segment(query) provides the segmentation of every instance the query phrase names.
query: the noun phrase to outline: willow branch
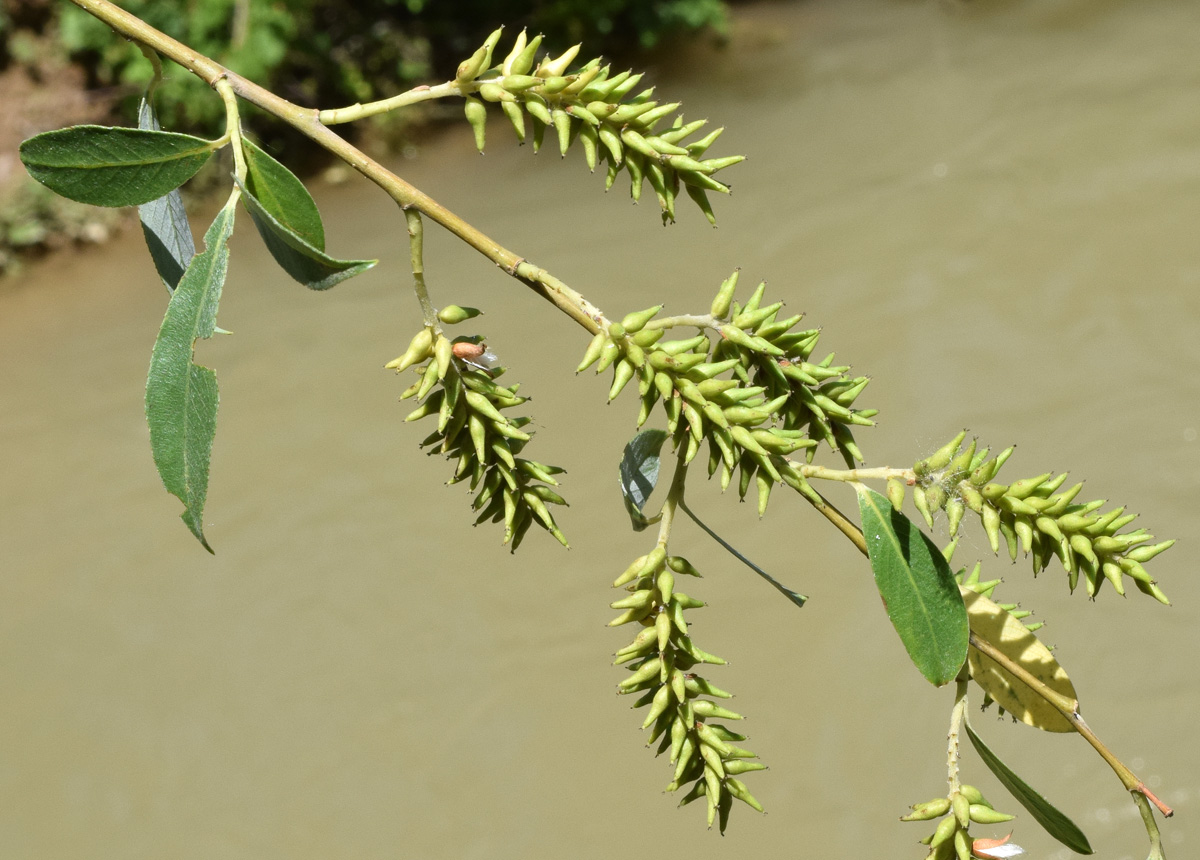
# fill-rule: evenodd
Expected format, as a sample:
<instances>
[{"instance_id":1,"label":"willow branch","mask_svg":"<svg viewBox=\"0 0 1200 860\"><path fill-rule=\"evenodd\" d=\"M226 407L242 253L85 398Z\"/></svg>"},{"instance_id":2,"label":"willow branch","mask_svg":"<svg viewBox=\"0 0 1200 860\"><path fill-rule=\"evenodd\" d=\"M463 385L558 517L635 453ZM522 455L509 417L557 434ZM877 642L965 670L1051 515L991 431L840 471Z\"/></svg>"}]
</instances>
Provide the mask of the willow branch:
<instances>
[{"instance_id":1,"label":"willow branch","mask_svg":"<svg viewBox=\"0 0 1200 860\"><path fill-rule=\"evenodd\" d=\"M1162 845L1160 832L1146 796L1134 791L1132 794L1148 834L1151 844L1151 850L1146 860L1164 860L1165 854Z\"/></svg>"},{"instance_id":2,"label":"willow branch","mask_svg":"<svg viewBox=\"0 0 1200 860\"><path fill-rule=\"evenodd\" d=\"M854 544L864 556L868 556L867 543L860 528L855 524L821 494L806 484L805 489L800 491L802 496L811 504Z\"/></svg>"},{"instance_id":3,"label":"willow branch","mask_svg":"<svg viewBox=\"0 0 1200 860\"><path fill-rule=\"evenodd\" d=\"M1107 748L1087 725L1077 710L1077 702L1053 690L1005 654L992 643L972 631L969 636L970 645L993 660L1063 715L1115 772L1127 790L1151 800L1165 817L1173 816L1173 810L1156 797L1134 773ZM801 494L853 542L865 556L869 557L866 542L861 530L812 488L810 493Z\"/></svg>"},{"instance_id":4,"label":"willow branch","mask_svg":"<svg viewBox=\"0 0 1200 860\"><path fill-rule=\"evenodd\" d=\"M1073 727L1097 752L1117 775L1127 790L1137 795L1141 795L1152 802L1166 818L1173 815L1173 810L1154 795L1137 776L1106 747L1089 727L1077 710L1078 705L1076 701L1049 688L1022 666L1012 660L991 642L970 632L970 645L996 662L1041 697L1071 723Z\"/></svg>"},{"instance_id":5,"label":"willow branch","mask_svg":"<svg viewBox=\"0 0 1200 860\"><path fill-rule=\"evenodd\" d=\"M321 123L319 111L294 104L231 71L106 0L70 0L76 5L110 26L119 34L151 49L181 65L212 87L224 79L236 95L283 121L348 164L383 190L405 210L413 209L446 229L557 307L593 335L607 326L608 321L599 309L562 281L503 246L371 158Z\"/></svg>"}]
</instances>

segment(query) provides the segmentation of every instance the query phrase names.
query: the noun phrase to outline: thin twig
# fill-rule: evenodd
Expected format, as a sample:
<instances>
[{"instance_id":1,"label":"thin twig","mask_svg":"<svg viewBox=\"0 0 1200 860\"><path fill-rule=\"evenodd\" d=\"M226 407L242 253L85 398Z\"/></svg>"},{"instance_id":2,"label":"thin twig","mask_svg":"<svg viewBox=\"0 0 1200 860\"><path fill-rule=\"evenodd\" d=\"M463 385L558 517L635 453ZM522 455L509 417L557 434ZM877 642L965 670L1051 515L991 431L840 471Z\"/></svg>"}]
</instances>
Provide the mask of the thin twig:
<instances>
[{"instance_id":1,"label":"thin twig","mask_svg":"<svg viewBox=\"0 0 1200 860\"><path fill-rule=\"evenodd\" d=\"M657 546L666 549L669 539L677 510L682 506L688 465L686 459L686 445L678 447L676 466L671 485L659 515L659 528Z\"/></svg>"},{"instance_id":2,"label":"thin twig","mask_svg":"<svg viewBox=\"0 0 1200 860\"><path fill-rule=\"evenodd\" d=\"M224 78L237 95L280 119L344 161L386 192L404 209L414 209L449 231L556 306L593 335L609 324L602 312L575 290L548 272L518 256L368 156L320 122L318 111L298 106L225 68L218 63L154 28L107 0L70 0L75 4L110 26L120 34L173 60L213 87Z\"/></svg>"},{"instance_id":3,"label":"thin twig","mask_svg":"<svg viewBox=\"0 0 1200 860\"><path fill-rule=\"evenodd\" d=\"M422 85L392 97L364 104L360 103L346 107L322 110L318 114L318 120L326 126L354 121L423 102L447 97L464 95L463 87L453 80L436 86Z\"/></svg>"},{"instance_id":4,"label":"thin twig","mask_svg":"<svg viewBox=\"0 0 1200 860\"><path fill-rule=\"evenodd\" d=\"M1135 774L1114 755L1096 736L1077 711L1077 702L1050 688L1017 663L1013 661L990 641L978 636L972 631L969 639L970 645L993 660L1060 712L1109 765L1127 789L1137 795L1142 795L1153 803L1165 817L1173 816L1173 810L1156 797ZM863 532L814 489L811 495L804 493L804 497L852 541L864 555L869 555Z\"/></svg>"},{"instance_id":5,"label":"thin twig","mask_svg":"<svg viewBox=\"0 0 1200 860\"><path fill-rule=\"evenodd\" d=\"M1041 697L1071 723L1073 727L1097 752L1113 770L1127 790L1142 795L1151 801L1165 817L1171 817L1174 811L1154 795L1137 776L1106 747L1089 727L1078 711L1078 702L1051 689L1022 666L1011 659L995 645L971 632L970 645L994 661Z\"/></svg>"},{"instance_id":6,"label":"thin twig","mask_svg":"<svg viewBox=\"0 0 1200 860\"><path fill-rule=\"evenodd\" d=\"M414 209L404 210L409 238L411 268L413 276L413 287L422 310L425 326L434 329L439 328L435 310L430 300L424 277L423 258L423 225L420 213Z\"/></svg>"},{"instance_id":7,"label":"thin twig","mask_svg":"<svg viewBox=\"0 0 1200 860\"><path fill-rule=\"evenodd\" d=\"M894 477L901 478L907 481L915 481L915 474L911 468L902 468L882 467L842 470L813 465L804 465L796 464L796 468L804 477L843 482L860 482L866 480L886 480Z\"/></svg>"}]
</instances>

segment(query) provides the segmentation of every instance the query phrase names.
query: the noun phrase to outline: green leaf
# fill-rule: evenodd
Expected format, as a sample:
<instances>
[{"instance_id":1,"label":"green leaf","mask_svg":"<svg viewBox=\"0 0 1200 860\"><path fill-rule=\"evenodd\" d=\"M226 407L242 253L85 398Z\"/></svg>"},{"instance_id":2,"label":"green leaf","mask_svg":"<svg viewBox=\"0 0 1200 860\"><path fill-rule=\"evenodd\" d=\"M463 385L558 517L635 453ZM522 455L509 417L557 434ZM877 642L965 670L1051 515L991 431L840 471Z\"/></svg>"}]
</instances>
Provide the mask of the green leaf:
<instances>
[{"instance_id":1,"label":"green leaf","mask_svg":"<svg viewBox=\"0 0 1200 860\"><path fill-rule=\"evenodd\" d=\"M153 262L169 293L173 292L195 253L194 239L180 193L176 187L164 195L138 207L141 225ZM160 127L152 107L147 99L143 99L139 107L139 129L159 132Z\"/></svg>"},{"instance_id":2,"label":"green leaf","mask_svg":"<svg viewBox=\"0 0 1200 860\"><path fill-rule=\"evenodd\" d=\"M1008 766L997 757L967 723L966 731L976 751L985 764L1012 795L1049 834L1076 853L1088 855L1094 853L1085 834L1064 814L1056 808L1012 771Z\"/></svg>"},{"instance_id":3,"label":"green leaf","mask_svg":"<svg viewBox=\"0 0 1200 860\"><path fill-rule=\"evenodd\" d=\"M232 232L235 210L232 199L218 214L205 234L205 250L192 259L169 303L153 352L146 391L146 411L154 460L166 489L186 505L181 518L208 551L213 552L204 536L202 520L218 402L217 380L214 371L192 362L195 340L213 335L218 305L228 266L227 240Z\"/></svg>"},{"instance_id":4,"label":"green leaf","mask_svg":"<svg viewBox=\"0 0 1200 860\"><path fill-rule=\"evenodd\" d=\"M264 242L277 263L295 280L312 290L325 290L374 266L378 260L345 261L332 258L311 244L275 217L254 195L246 186L242 185L242 199Z\"/></svg>"},{"instance_id":5,"label":"green leaf","mask_svg":"<svg viewBox=\"0 0 1200 860\"><path fill-rule=\"evenodd\" d=\"M281 224L314 248L323 252L325 246L325 238L322 220L314 201L304 185L291 171L251 141L243 138L243 149L248 169L246 187L260 204Z\"/></svg>"},{"instance_id":6,"label":"green leaf","mask_svg":"<svg viewBox=\"0 0 1200 860\"><path fill-rule=\"evenodd\" d=\"M641 531L658 520L647 519L643 513L645 504L655 488L660 470L660 451L669 434L660 429L650 429L638 433L625 447L619 467L620 480L625 506L635 531Z\"/></svg>"},{"instance_id":7,"label":"green leaf","mask_svg":"<svg viewBox=\"0 0 1200 860\"><path fill-rule=\"evenodd\" d=\"M23 142L20 147L20 158L33 178L62 196L87 204L114 207L144 204L162 197L191 178L210 157L218 143L188 135L142 129L81 125L40 134Z\"/></svg>"},{"instance_id":8,"label":"green leaf","mask_svg":"<svg viewBox=\"0 0 1200 860\"><path fill-rule=\"evenodd\" d=\"M940 550L911 520L896 511L885 497L861 485L856 485L864 535L877 586L890 618L914 664L931 683L938 687L955 678L967 656L969 634L967 613L954 576Z\"/></svg>"}]
</instances>

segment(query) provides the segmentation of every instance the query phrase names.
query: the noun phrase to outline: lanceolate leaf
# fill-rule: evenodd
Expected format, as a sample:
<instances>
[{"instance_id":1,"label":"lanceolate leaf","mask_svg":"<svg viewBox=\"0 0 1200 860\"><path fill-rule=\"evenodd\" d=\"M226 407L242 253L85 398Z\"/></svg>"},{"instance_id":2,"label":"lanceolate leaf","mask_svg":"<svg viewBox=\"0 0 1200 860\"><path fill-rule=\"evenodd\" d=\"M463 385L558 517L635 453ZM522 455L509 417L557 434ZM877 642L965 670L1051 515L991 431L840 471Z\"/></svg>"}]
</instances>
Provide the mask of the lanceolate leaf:
<instances>
[{"instance_id":1,"label":"lanceolate leaf","mask_svg":"<svg viewBox=\"0 0 1200 860\"><path fill-rule=\"evenodd\" d=\"M348 261L331 258L277 219L255 196L247 186L243 186L243 201L268 249L276 261L293 279L313 290L325 290L374 266L378 260L362 260Z\"/></svg>"},{"instance_id":2,"label":"lanceolate leaf","mask_svg":"<svg viewBox=\"0 0 1200 860\"><path fill-rule=\"evenodd\" d=\"M863 530L874 575L888 614L914 664L931 683L939 687L954 678L966 659L969 635L967 614L956 580L940 550L911 520L896 511L885 497L861 485L856 485Z\"/></svg>"},{"instance_id":3,"label":"lanceolate leaf","mask_svg":"<svg viewBox=\"0 0 1200 860\"><path fill-rule=\"evenodd\" d=\"M989 769L1013 796L1049 834L1076 853L1088 855L1094 853L1085 834L1065 815L1056 808L1012 771L1004 762L1000 760L967 723L966 727L967 733L976 751Z\"/></svg>"},{"instance_id":4,"label":"lanceolate leaf","mask_svg":"<svg viewBox=\"0 0 1200 860\"><path fill-rule=\"evenodd\" d=\"M182 519L207 550L213 552L203 534L203 515L218 402L218 390L215 372L192 362L195 340L213 335L216 315L228 263L227 241L233 229L234 213L233 200L223 208L205 234L205 250L193 258L172 297L154 347L147 386L146 409L154 460L167 490L185 503Z\"/></svg>"},{"instance_id":5,"label":"lanceolate leaf","mask_svg":"<svg viewBox=\"0 0 1200 860\"><path fill-rule=\"evenodd\" d=\"M687 515L705 532L731 554L763 578L798 607L803 607L807 601L808 597L789 588L777 580L731 545L722 538L695 515L688 506L681 501L680 506Z\"/></svg>"},{"instance_id":6,"label":"lanceolate leaf","mask_svg":"<svg viewBox=\"0 0 1200 860\"><path fill-rule=\"evenodd\" d=\"M1078 698L1068 675L1044 644L1015 617L990 600L963 587L961 591L968 613L970 628L979 637L991 642L1006 656L1056 692L1074 701ZM1072 724L1053 706L993 660L972 647L967 655L971 677L1002 707L1024 723L1050 732L1071 732L1075 730Z\"/></svg>"},{"instance_id":7,"label":"lanceolate leaf","mask_svg":"<svg viewBox=\"0 0 1200 860\"><path fill-rule=\"evenodd\" d=\"M190 179L211 156L217 143L188 135L140 129L82 125L40 134L23 142L20 148L21 159L32 176L58 194L83 203L112 207L144 204L161 197Z\"/></svg>"},{"instance_id":8,"label":"lanceolate leaf","mask_svg":"<svg viewBox=\"0 0 1200 860\"><path fill-rule=\"evenodd\" d=\"M243 138L243 149L248 169L246 187L267 212L271 214L277 221L317 250L323 251L326 246L322 220L315 203L302 182L284 166L251 141Z\"/></svg>"},{"instance_id":9,"label":"lanceolate leaf","mask_svg":"<svg viewBox=\"0 0 1200 860\"><path fill-rule=\"evenodd\" d=\"M139 206L139 216L143 232L154 264L169 292L173 292L195 253L194 239L179 190L173 189L163 196ZM144 98L139 107L139 129L158 132L160 128L152 107Z\"/></svg>"},{"instance_id":10,"label":"lanceolate leaf","mask_svg":"<svg viewBox=\"0 0 1200 860\"><path fill-rule=\"evenodd\" d=\"M643 530L654 522L644 516L644 506L655 488L660 470L660 452L668 434L660 429L650 429L638 433L625 447L619 468L621 487L625 505L635 531Z\"/></svg>"}]
</instances>

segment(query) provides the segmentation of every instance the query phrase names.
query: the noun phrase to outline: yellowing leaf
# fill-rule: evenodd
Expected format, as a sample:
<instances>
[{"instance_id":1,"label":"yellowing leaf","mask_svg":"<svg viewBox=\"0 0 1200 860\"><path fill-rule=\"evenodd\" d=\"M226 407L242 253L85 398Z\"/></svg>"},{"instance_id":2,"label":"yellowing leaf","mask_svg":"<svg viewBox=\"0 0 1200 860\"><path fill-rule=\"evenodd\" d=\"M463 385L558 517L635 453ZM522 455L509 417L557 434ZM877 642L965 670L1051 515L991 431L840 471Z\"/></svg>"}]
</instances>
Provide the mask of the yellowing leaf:
<instances>
[{"instance_id":1,"label":"yellowing leaf","mask_svg":"<svg viewBox=\"0 0 1200 860\"><path fill-rule=\"evenodd\" d=\"M1015 617L990 600L966 588L960 588L967 611L971 633L991 643L1013 662L1022 667L1052 690L1074 701L1078 699L1070 679L1045 645ZM1023 723L1051 732L1074 732L1072 724L1055 708L995 661L971 646L968 652L969 675L1003 708Z\"/></svg>"}]
</instances>

